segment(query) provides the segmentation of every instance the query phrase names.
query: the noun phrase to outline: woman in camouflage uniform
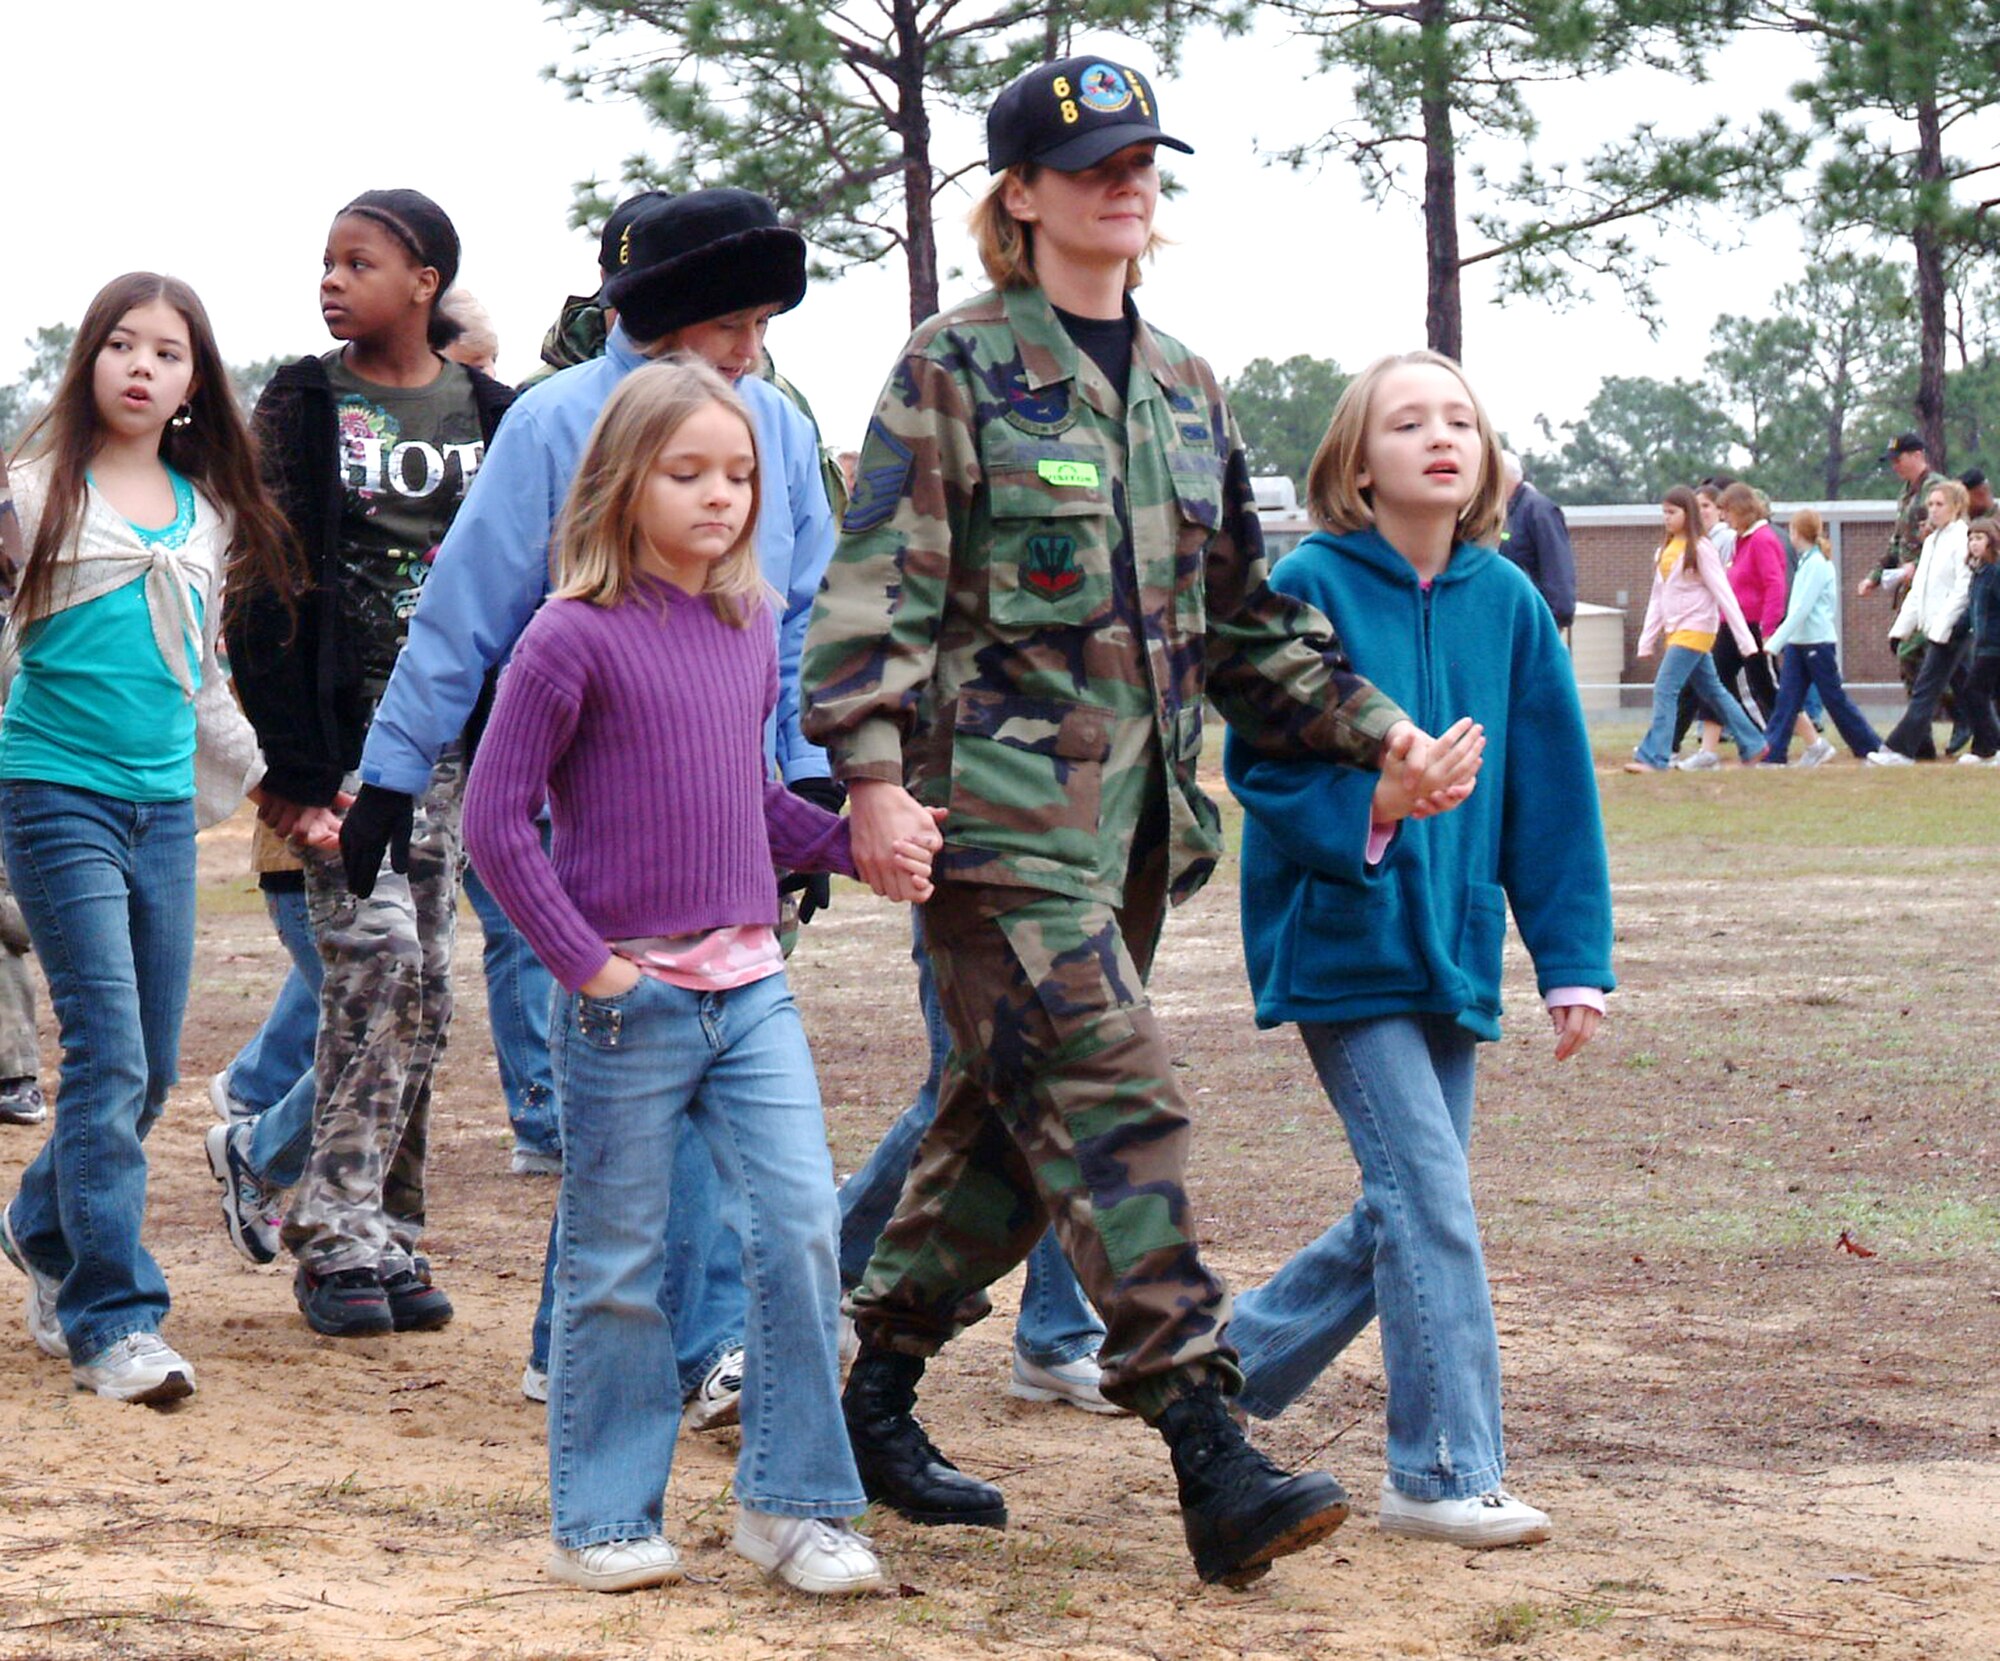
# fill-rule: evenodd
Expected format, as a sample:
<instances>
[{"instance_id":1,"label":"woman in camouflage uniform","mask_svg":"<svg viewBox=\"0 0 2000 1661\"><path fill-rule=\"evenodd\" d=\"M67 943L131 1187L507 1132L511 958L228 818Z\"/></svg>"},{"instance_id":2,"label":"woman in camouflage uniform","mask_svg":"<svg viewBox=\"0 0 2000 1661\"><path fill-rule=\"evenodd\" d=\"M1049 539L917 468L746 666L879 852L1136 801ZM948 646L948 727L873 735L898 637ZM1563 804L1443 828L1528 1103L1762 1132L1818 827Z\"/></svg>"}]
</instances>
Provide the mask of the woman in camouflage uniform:
<instances>
[{"instance_id":1,"label":"woman in camouflage uniform","mask_svg":"<svg viewBox=\"0 0 2000 1661\"><path fill-rule=\"evenodd\" d=\"M1347 1498L1329 1475L1287 1476L1249 1449L1225 1404L1241 1380L1223 1336L1228 1294L1199 1258L1184 1181L1189 1119L1144 983L1167 907L1202 885L1220 849L1218 814L1196 785L1204 695L1270 754L1326 754L1364 765L1414 766L1434 789L1469 786L1470 752L1431 743L1347 664L1323 617L1268 590L1243 449L1209 366L1138 319L1127 294L1152 243L1156 144L1189 149L1160 131L1151 86L1131 68L1084 56L1034 69L1004 90L989 116L989 166L999 177L973 221L994 290L931 320L907 344L869 426L838 550L813 619L802 677L807 727L850 788L857 862L885 876L888 845L942 806L946 843L923 919L953 1045L938 1112L852 1304L862 1346L845 1395L847 1424L867 1490L918 1522L1005 1525L1001 1493L955 1471L911 1415L924 1360L987 1307L986 1288L1020 1262L1050 1221L1105 1323L1103 1395L1159 1427L1172 1449L1189 1543L1202 1578L1242 1584L1341 1523Z\"/></svg>"}]
</instances>

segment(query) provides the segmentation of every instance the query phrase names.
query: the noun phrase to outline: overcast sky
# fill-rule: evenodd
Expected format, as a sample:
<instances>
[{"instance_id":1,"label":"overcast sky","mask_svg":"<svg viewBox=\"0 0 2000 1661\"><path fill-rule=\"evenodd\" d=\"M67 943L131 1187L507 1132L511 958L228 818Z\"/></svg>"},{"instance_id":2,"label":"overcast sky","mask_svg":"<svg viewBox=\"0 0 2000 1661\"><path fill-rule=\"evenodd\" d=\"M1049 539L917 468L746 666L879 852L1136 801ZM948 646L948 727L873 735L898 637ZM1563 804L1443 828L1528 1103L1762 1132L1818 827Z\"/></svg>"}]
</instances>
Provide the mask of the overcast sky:
<instances>
[{"instance_id":1,"label":"overcast sky","mask_svg":"<svg viewBox=\"0 0 2000 1661\"><path fill-rule=\"evenodd\" d=\"M490 307L501 338L503 375L524 376L564 295L594 287L595 243L565 225L573 184L656 142L634 104L571 101L540 72L569 49L564 31L535 0L347 0L328 8L260 0L10 0L4 29L5 277L0 286L0 385L19 373L34 326L76 319L101 283L128 268L166 269L202 293L232 361L325 349L315 292L326 227L334 209L366 187L415 186L454 216L466 249L461 281ZM1369 206L1345 163L1301 176L1259 162L1258 149L1300 141L1346 113L1346 87L1315 75L1309 49L1270 29L1245 42L1201 41L1159 89L1164 125L1199 153L1171 159L1186 194L1162 206L1160 226L1173 240L1140 295L1146 315L1233 375L1255 356L1330 355L1351 371L1380 353L1423 344L1422 226L1414 203ZM1697 375L1718 313L1761 310L1798 264L1797 224L1779 217L1756 226L1743 250L1717 255L1680 240L1658 282L1670 325L1653 341L1606 284L1595 304L1565 313L1520 301L1497 304L1483 275L1468 277L1465 300L1467 366L1514 444L1539 445L1533 418L1574 419L1604 374ZM906 278L896 260L816 288L771 331L774 354L815 403L830 442L855 443L907 325ZM1532 91L1546 130L1537 154L1552 162L1655 112L1670 129L1692 100L1674 77L1631 70L1594 82ZM1722 79L1697 95L1706 108L1746 113L1775 99L1810 65L1799 46L1767 38L1718 66ZM974 157L983 142L975 123L939 131L946 162ZM970 264L960 206L945 205L946 267ZM978 286L963 272L946 281L946 303ZM1461 208L1478 206L1468 177Z\"/></svg>"}]
</instances>

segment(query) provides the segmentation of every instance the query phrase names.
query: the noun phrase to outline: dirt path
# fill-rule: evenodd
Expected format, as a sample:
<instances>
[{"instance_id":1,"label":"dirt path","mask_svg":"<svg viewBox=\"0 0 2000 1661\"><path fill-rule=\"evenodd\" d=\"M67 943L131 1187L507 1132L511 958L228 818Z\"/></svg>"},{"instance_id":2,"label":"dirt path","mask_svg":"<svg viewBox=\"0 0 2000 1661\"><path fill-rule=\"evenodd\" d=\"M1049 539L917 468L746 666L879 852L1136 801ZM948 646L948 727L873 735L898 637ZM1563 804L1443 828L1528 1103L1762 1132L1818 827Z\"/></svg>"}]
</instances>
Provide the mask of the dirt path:
<instances>
[{"instance_id":1,"label":"dirt path","mask_svg":"<svg viewBox=\"0 0 2000 1661\"><path fill-rule=\"evenodd\" d=\"M1679 844L1617 846L1624 987L1617 1020L1583 1065L1550 1068L1521 963L1511 964L1512 1035L1485 1057L1476 1161L1508 1372L1509 1436L1517 1486L1556 1515L1559 1537L1544 1549L1473 1556L1380 1537L1370 1521L1382 1457L1380 1356L1366 1339L1261 1440L1280 1458L1321 1460L1355 1490L1359 1515L1327 1548L1289 1560L1248 1594L1202 1589L1186 1566L1165 1458L1145 1428L1012 1402L1003 1392L1009 1323L995 1318L951 1350L926 1386L926 1415L942 1446L1007 1488L1016 1525L1005 1535L873 1525L902 1596L825 1609L770 1590L726 1548L732 1436L683 1437L668 1513L695 1576L685 1587L613 1600L554 1590L541 1578L546 1476L539 1417L516 1390L553 1184L506 1175L508 1138L484 1031L473 927L461 943L461 1004L434 1137L433 1260L460 1313L444 1333L338 1345L305 1331L281 1270L249 1271L227 1248L201 1151L206 1081L258 1019L281 963L229 826L205 840L202 953L179 1087L154 1141L150 1236L176 1294L169 1334L200 1367L200 1395L158 1415L84 1397L19 1334L0 1353L0 1657L513 1658L577 1656L1077 1657L1945 1657L1990 1660L2000 1639L2000 1133L2000 1061L1991 1037L1993 847L1758 888L1753 929L1738 881L1690 875ZM1203 1113L1197 1191L1214 1256L1237 1281L1256 1281L1353 1199L1352 1167L1293 1036L1251 1027L1228 871L1171 929L1156 990ZM920 1047L901 916L850 891L811 932L794 975L821 1060L838 1165L850 1169L909 1093ZM0 1178L11 1179L40 1137L0 1131Z\"/></svg>"}]
</instances>

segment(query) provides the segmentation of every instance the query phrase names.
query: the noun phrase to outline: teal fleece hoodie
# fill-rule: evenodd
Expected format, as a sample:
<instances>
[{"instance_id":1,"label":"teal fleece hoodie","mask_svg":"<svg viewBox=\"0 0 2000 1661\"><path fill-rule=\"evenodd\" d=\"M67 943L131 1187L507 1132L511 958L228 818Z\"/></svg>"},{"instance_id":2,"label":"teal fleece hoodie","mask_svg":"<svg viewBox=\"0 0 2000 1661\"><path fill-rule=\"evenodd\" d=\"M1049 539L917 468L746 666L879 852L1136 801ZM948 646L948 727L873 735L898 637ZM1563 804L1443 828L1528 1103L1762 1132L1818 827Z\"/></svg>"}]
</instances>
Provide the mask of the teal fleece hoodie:
<instances>
[{"instance_id":1,"label":"teal fleece hoodie","mask_svg":"<svg viewBox=\"0 0 2000 1661\"><path fill-rule=\"evenodd\" d=\"M1271 587L1316 605L1332 622L1355 667L1434 735L1466 715L1486 728L1484 764L1472 796L1451 814L1403 823L1376 867L1365 862L1376 773L1319 761L1273 761L1230 736L1225 747L1226 780L1246 811L1241 887L1242 923L1258 1023L1340 1022L1416 1013L1447 1014L1484 1040L1499 1038L1501 957L1509 901L1544 993L1558 987L1613 988L1610 888L1596 782L1573 673L1549 610L1523 573L1489 548L1461 543L1427 592L1406 561L1374 529L1310 537L1274 567Z\"/></svg>"}]
</instances>

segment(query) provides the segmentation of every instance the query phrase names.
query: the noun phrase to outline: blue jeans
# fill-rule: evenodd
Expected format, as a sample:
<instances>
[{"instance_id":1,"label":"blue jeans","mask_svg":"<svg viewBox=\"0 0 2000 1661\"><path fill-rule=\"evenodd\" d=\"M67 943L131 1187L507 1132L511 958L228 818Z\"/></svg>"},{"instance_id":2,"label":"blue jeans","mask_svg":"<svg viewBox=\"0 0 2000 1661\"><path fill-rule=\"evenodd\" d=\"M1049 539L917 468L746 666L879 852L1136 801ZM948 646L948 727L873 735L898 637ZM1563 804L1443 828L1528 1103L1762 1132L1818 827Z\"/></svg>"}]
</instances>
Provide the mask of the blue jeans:
<instances>
[{"instance_id":1,"label":"blue jeans","mask_svg":"<svg viewBox=\"0 0 2000 1661\"><path fill-rule=\"evenodd\" d=\"M708 1147L691 1123L683 1122L671 1162L668 1255L661 1290L661 1308L674 1333L676 1374L683 1397L693 1393L724 1354L743 1343L748 1296L742 1273L740 1198L725 1190ZM530 1365L547 1372L555 1296L558 1223L552 1216L544 1261L541 1294L531 1330Z\"/></svg>"},{"instance_id":2,"label":"blue jeans","mask_svg":"<svg viewBox=\"0 0 2000 1661\"><path fill-rule=\"evenodd\" d=\"M484 939L483 962L491 1035L510 1123L518 1146L534 1153L559 1156L560 1133L548 1052L549 1013L554 981L469 863L463 871L463 888L481 924Z\"/></svg>"},{"instance_id":3,"label":"blue jeans","mask_svg":"<svg viewBox=\"0 0 2000 1661\"><path fill-rule=\"evenodd\" d=\"M1673 733L1680 691L1686 684L1723 720L1742 760L1756 760L1765 748L1764 735L1722 683L1710 654L1671 644L1665 650L1653 686L1651 723L1635 752L1637 761L1659 769L1671 765Z\"/></svg>"},{"instance_id":4,"label":"blue jeans","mask_svg":"<svg viewBox=\"0 0 2000 1661\"><path fill-rule=\"evenodd\" d=\"M132 1333L157 1331L171 1302L163 1274L141 1240L148 1172L143 1144L174 1080L193 955L196 904L193 802L131 803L66 785L10 779L0 784L0 850L52 994L63 1050L57 1106L49 1136L24 1172L9 1209L16 1241L33 1267L62 1281L56 1309L74 1361L87 1362Z\"/></svg>"},{"instance_id":5,"label":"blue jeans","mask_svg":"<svg viewBox=\"0 0 2000 1661\"><path fill-rule=\"evenodd\" d=\"M1227 1335L1238 1351L1246 1382L1238 1403L1253 1415L1272 1418L1298 1396L1380 1310L1388 1415L1388 1475L1396 1490L1420 1499L1466 1497L1497 1487L1504 1470L1498 1345L1466 1162L1474 1096L1475 1037L1445 1016L1400 1016L1300 1028L1313 1064L1344 1124L1361 1172L1362 1197L1351 1213L1294 1256L1266 1285L1238 1295Z\"/></svg>"},{"instance_id":6,"label":"blue jeans","mask_svg":"<svg viewBox=\"0 0 2000 1661\"><path fill-rule=\"evenodd\" d=\"M226 1084L231 1096L261 1112L274 1106L312 1068L319 1013L319 989L324 974L313 939L303 888L288 890L265 890L264 899L273 928L288 954L291 965L263 1022L225 1069Z\"/></svg>"},{"instance_id":7,"label":"blue jeans","mask_svg":"<svg viewBox=\"0 0 2000 1661\"><path fill-rule=\"evenodd\" d=\"M1846 693L1839 674L1836 645L1830 642L1808 645L1787 645L1782 652L1780 685L1769 728L1770 748L1765 758L1768 764L1785 765L1795 719L1805 706L1807 692L1816 688L1836 729L1855 756L1861 757L1881 747L1882 740Z\"/></svg>"},{"instance_id":8,"label":"blue jeans","mask_svg":"<svg viewBox=\"0 0 2000 1661\"><path fill-rule=\"evenodd\" d=\"M285 946L293 964L263 1025L227 1070L228 1089L242 1101L263 1108L254 1121L245 1158L250 1170L272 1190L288 1189L298 1181L311 1146L316 1079L313 1063L324 969L312 931L304 891L266 891L266 904L279 939ZM303 999L303 1023L294 1004Z\"/></svg>"},{"instance_id":9,"label":"blue jeans","mask_svg":"<svg viewBox=\"0 0 2000 1661\"><path fill-rule=\"evenodd\" d=\"M935 977L923 936L920 908L912 907L912 952L929 1049L929 1070L912 1103L889 1129L864 1165L840 1187L840 1270L843 1287L858 1285L880 1234L893 1212L917 1149L937 1112L939 1087L951 1038L938 1001ZM1028 1258L1020 1313L1015 1330L1015 1347L1022 1357L1047 1367L1096 1354L1105 1334L1052 1230L1045 1232Z\"/></svg>"},{"instance_id":10,"label":"blue jeans","mask_svg":"<svg viewBox=\"0 0 2000 1661\"><path fill-rule=\"evenodd\" d=\"M741 1272L750 1289L736 1499L751 1510L793 1516L848 1517L865 1508L839 1404L834 1190L820 1099L806 1038L783 974L731 990L697 993L646 977L614 1000L564 997L556 1023L553 1056L564 1134L548 1420L553 1536L565 1548L658 1533L680 1415L671 1321L661 1307L672 1205L671 1171L684 1122L697 1129L729 1188L745 1202Z\"/></svg>"}]
</instances>

